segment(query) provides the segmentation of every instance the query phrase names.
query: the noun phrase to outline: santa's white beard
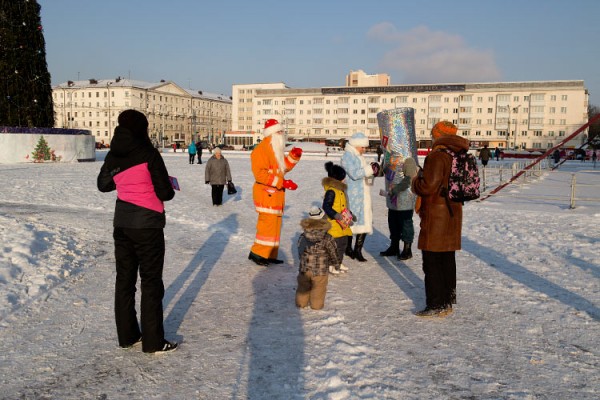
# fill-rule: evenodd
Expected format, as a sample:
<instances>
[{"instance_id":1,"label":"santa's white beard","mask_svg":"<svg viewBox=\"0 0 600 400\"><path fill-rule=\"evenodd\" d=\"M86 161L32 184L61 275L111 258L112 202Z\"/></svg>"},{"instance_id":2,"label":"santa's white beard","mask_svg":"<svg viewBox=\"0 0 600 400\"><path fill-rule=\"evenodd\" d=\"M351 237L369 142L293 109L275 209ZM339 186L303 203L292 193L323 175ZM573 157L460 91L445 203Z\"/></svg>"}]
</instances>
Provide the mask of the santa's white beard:
<instances>
[{"instance_id":1,"label":"santa's white beard","mask_svg":"<svg viewBox=\"0 0 600 400\"><path fill-rule=\"evenodd\" d=\"M274 133L271 136L271 145L280 170L283 174L285 172L284 151L285 149L286 139L284 134Z\"/></svg>"}]
</instances>

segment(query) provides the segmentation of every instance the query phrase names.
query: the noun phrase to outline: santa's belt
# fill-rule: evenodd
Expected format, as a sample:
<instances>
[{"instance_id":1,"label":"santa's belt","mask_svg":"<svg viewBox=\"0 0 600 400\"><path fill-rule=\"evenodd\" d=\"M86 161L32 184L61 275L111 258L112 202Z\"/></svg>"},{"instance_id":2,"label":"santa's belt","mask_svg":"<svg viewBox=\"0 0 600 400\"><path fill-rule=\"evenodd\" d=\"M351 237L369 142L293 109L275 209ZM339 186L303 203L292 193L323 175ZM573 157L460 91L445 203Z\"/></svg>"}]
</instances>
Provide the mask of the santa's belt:
<instances>
[{"instance_id":1,"label":"santa's belt","mask_svg":"<svg viewBox=\"0 0 600 400\"><path fill-rule=\"evenodd\" d=\"M279 188L264 184L260 182L254 182L259 185L265 186L276 191L284 191L285 193L285 188L282 187L280 190Z\"/></svg>"}]
</instances>

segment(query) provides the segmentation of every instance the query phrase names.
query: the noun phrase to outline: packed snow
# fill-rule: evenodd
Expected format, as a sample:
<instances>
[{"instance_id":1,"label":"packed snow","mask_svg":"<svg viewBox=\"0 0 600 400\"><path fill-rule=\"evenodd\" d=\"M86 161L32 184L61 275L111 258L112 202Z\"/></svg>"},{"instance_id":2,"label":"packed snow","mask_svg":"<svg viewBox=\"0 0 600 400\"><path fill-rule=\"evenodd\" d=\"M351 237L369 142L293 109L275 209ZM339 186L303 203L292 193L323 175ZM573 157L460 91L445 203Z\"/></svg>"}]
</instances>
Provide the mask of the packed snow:
<instances>
[{"instance_id":1,"label":"packed snow","mask_svg":"<svg viewBox=\"0 0 600 400\"><path fill-rule=\"evenodd\" d=\"M222 207L211 206L210 187L204 184L204 164L189 165L186 153L163 153L170 174L178 177L182 189L167 206L164 318L167 338L181 343L175 352L147 355L138 347L125 350L117 346L113 314L114 258L112 236L112 216L116 194L97 192L96 177L106 152L100 150L94 163L0 164L0 240L0 305L1 397L9 399L251 399L596 399L600 397L600 285L600 167L572 160L556 170L540 169L483 201L470 202L464 207L463 250L457 253L458 301L453 314L443 319L421 319L413 315L425 305L421 253L413 246L414 258L405 261L378 256L388 245L387 210L379 192L384 182L378 177L372 189L375 232L366 238L366 264L345 259L350 273L330 278L324 310L297 309L294 304L297 269L296 242L301 231L299 223L312 205L321 205L325 161L339 161L339 153L306 155L287 177L299 183L298 191L288 191L280 255L287 263L264 268L246 259L255 233L256 215L252 203L252 177L248 152L225 151L239 193L227 197ZM511 161L491 161L486 171L487 192L498 184L500 170L506 180ZM573 209L570 199L573 178L577 184ZM414 218L417 235L419 219Z\"/></svg>"}]
</instances>

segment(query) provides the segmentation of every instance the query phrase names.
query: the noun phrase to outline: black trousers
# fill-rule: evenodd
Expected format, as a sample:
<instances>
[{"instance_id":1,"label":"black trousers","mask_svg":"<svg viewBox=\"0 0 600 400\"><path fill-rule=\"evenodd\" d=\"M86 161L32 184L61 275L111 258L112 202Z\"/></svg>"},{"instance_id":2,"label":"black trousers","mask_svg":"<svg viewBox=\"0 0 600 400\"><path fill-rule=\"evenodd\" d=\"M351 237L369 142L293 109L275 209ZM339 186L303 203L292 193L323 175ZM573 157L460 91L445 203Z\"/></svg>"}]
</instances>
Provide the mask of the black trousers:
<instances>
[{"instance_id":1,"label":"black trousers","mask_svg":"<svg viewBox=\"0 0 600 400\"><path fill-rule=\"evenodd\" d=\"M222 204L224 185L218 185L214 184L216 185L211 185L212 190L211 191L212 201L213 205L222 205Z\"/></svg>"},{"instance_id":2,"label":"black trousers","mask_svg":"<svg viewBox=\"0 0 600 400\"><path fill-rule=\"evenodd\" d=\"M337 254L340 265L342 263L346 248L348 240L351 236L340 236L342 237L335 238L335 240L337 247Z\"/></svg>"},{"instance_id":3,"label":"black trousers","mask_svg":"<svg viewBox=\"0 0 600 400\"><path fill-rule=\"evenodd\" d=\"M114 228L113 235L115 246L116 270L115 299L114 306L119 346L129 346L142 336L142 350L147 352L161 349L164 341L163 312L162 302L164 295L164 287L162 277L164 263L165 245L163 229L140 229ZM138 272L141 279L141 332L138 323L135 306L135 297Z\"/></svg>"},{"instance_id":4,"label":"black trousers","mask_svg":"<svg viewBox=\"0 0 600 400\"><path fill-rule=\"evenodd\" d=\"M408 243L412 243L414 239L414 229L413 218L414 210L398 210L388 209L388 227L390 231L390 239L401 241Z\"/></svg>"},{"instance_id":5,"label":"black trousers","mask_svg":"<svg viewBox=\"0 0 600 400\"><path fill-rule=\"evenodd\" d=\"M422 251L423 265L423 269L425 277L426 306L429 308L441 308L452 304L452 297L456 290L456 271L455 252L440 252Z\"/></svg>"},{"instance_id":6,"label":"black trousers","mask_svg":"<svg viewBox=\"0 0 600 400\"><path fill-rule=\"evenodd\" d=\"M195 156L195 154L189 154L189 162L190 164L194 164Z\"/></svg>"}]
</instances>

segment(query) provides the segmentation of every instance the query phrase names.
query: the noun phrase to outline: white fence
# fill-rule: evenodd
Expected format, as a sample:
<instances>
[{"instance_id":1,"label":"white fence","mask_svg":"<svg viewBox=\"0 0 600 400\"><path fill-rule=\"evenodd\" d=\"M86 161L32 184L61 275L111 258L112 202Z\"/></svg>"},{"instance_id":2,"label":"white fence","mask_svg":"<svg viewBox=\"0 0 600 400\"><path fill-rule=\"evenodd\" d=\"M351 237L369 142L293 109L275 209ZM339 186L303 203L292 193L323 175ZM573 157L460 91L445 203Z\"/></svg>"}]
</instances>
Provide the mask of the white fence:
<instances>
[{"instance_id":1,"label":"white fence","mask_svg":"<svg viewBox=\"0 0 600 400\"><path fill-rule=\"evenodd\" d=\"M551 160L545 159L524 173L512 183L496 193L492 197L496 197L536 200L551 200L566 204L571 208L590 202L600 203L600 169L596 169L595 163L582 163L578 161L568 162L562 165L559 169L552 171L553 164ZM498 186L508 181L518 172L530 164L531 160L490 164L484 168L480 165L479 171L480 175L482 198ZM543 178L543 182L538 182L543 189L530 191L520 190L516 192L510 188L516 186L522 188L540 179Z\"/></svg>"}]
</instances>

